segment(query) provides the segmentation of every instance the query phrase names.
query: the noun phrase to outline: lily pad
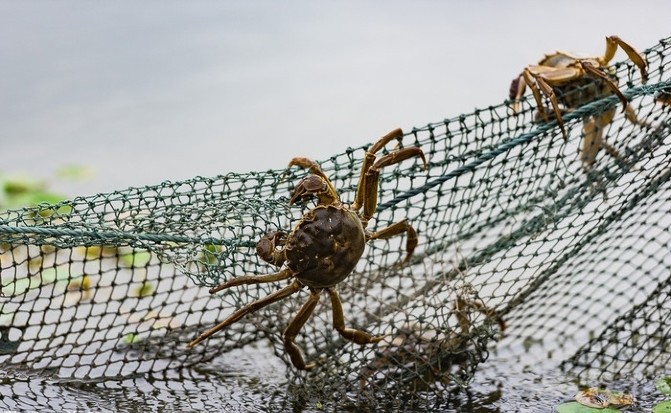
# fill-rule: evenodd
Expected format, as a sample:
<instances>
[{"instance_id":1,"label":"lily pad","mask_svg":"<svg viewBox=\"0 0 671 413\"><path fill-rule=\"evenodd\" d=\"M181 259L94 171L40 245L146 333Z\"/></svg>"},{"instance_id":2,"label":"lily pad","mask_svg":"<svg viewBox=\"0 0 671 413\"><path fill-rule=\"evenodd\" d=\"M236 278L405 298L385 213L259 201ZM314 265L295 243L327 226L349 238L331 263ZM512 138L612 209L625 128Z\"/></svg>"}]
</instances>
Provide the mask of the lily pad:
<instances>
[{"instance_id":1,"label":"lily pad","mask_svg":"<svg viewBox=\"0 0 671 413\"><path fill-rule=\"evenodd\" d=\"M671 376L666 376L668 377L663 377L657 380L656 383L656 387L659 392L665 395L670 396L671 396Z\"/></svg>"},{"instance_id":2,"label":"lily pad","mask_svg":"<svg viewBox=\"0 0 671 413\"><path fill-rule=\"evenodd\" d=\"M127 344L134 344L141 341L140 337L137 335L133 333L128 333L130 334L126 334L123 338L123 341Z\"/></svg>"},{"instance_id":3,"label":"lily pad","mask_svg":"<svg viewBox=\"0 0 671 413\"><path fill-rule=\"evenodd\" d=\"M130 253L123 254L119 256L119 260L124 264L129 267L134 268L141 268L146 266L150 262L151 258L151 253L147 251L143 250L137 250Z\"/></svg>"},{"instance_id":4,"label":"lily pad","mask_svg":"<svg viewBox=\"0 0 671 413\"><path fill-rule=\"evenodd\" d=\"M652 413L671 413L671 400L667 400L660 403L652 407Z\"/></svg>"},{"instance_id":5,"label":"lily pad","mask_svg":"<svg viewBox=\"0 0 671 413\"><path fill-rule=\"evenodd\" d=\"M621 411L617 409L609 408L605 408L599 409L585 406L575 401L564 403L555 407L556 413L621 413Z\"/></svg>"}]
</instances>

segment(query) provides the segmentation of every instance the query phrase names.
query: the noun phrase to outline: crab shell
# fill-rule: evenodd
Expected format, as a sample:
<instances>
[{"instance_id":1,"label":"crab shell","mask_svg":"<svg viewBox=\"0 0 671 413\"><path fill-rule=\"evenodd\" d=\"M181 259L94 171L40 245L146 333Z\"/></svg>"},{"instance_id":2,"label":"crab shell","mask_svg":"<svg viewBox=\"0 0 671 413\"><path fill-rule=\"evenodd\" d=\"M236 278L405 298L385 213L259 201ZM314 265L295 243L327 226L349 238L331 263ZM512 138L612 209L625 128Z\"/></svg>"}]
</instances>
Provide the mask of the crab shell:
<instances>
[{"instance_id":1,"label":"crab shell","mask_svg":"<svg viewBox=\"0 0 671 413\"><path fill-rule=\"evenodd\" d=\"M294 273L296 278L303 284L312 288L324 288L333 286L344 280L353 270L361 257L365 248L365 233L361 221L355 212L350 210L343 206L326 205L317 207L307 212L286 239L285 250L287 260L286 264Z\"/></svg>"}]
</instances>

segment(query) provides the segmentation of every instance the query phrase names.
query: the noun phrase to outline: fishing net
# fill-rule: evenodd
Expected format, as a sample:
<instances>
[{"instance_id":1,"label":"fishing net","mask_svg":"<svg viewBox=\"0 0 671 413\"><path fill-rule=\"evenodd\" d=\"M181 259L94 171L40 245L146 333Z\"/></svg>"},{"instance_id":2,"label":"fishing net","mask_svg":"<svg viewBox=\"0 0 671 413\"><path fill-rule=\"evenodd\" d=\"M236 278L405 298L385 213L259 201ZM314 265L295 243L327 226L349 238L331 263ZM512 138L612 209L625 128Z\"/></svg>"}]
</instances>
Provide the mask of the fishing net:
<instances>
[{"instance_id":1,"label":"fishing net","mask_svg":"<svg viewBox=\"0 0 671 413\"><path fill-rule=\"evenodd\" d=\"M508 102L412 130L380 152L380 156L401 147L421 147L428 161L426 169L414 158L381 170L378 209L368 228L375 230L407 218L419 235L419 243L409 264L399 265L404 256L404 236L371 241L351 276L338 285L347 326L386 336L382 342L362 346L342 339L332 327L330 299L324 296L296 339L307 360L318 364L309 373L295 370L284 349L282 332L307 299L307 289L255 312L191 349L186 344L238 308L282 288L286 282L239 286L211 296L208 288L243 274L271 274L279 270L256 256L255 245L266 232L292 229L315 203L288 204L290 192L307 171L296 168L192 179L74 199L60 203L4 212L0 216L0 366L6 377L33 375L67 382L96 383L185 370L189 366L205 366L218 356L256 345L267 345L286 368L286 382L292 397L331 403L370 406L422 397L439 397L468 382L498 343L513 349L541 341L566 370L578 376L654 375L671 366L671 178L671 79L671 37L642 53L648 63L649 81L643 85L637 67L627 60L614 65L617 81L638 119L633 123L613 93L564 113L566 141L555 120L539 118L533 98L524 99L515 113ZM319 162L345 202L353 201L366 145ZM591 166L581 161L584 124L612 112L613 120L603 125L604 146Z\"/></svg>"}]
</instances>

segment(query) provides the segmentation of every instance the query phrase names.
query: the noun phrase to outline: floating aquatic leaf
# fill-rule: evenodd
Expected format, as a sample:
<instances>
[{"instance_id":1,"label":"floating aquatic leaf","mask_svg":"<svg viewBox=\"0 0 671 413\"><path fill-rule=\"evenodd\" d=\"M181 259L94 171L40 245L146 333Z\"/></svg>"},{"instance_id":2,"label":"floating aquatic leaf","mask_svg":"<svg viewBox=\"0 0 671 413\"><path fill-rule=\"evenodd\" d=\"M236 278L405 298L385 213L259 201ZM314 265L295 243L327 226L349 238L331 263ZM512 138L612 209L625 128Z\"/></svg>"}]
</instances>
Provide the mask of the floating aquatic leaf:
<instances>
[{"instance_id":1,"label":"floating aquatic leaf","mask_svg":"<svg viewBox=\"0 0 671 413\"><path fill-rule=\"evenodd\" d=\"M206 244L200 254L199 253L198 259L203 261L206 264L210 265L214 265L218 262L219 256L222 251L222 245Z\"/></svg>"},{"instance_id":2,"label":"floating aquatic leaf","mask_svg":"<svg viewBox=\"0 0 671 413\"><path fill-rule=\"evenodd\" d=\"M575 401L564 403L555 407L556 413L621 413L621 411L617 409L606 407L608 408L594 408L583 405Z\"/></svg>"},{"instance_id":3,"label":"floating aquatic leaf","mask_svg":"<svg viewBox=\"0 0 671 413\"><path fill-rule=\"evenodd\" d=\"M671 400L667 400L660 403L652 407L652 413L671 413Z\"/></svg>"},{"instance_id":4,"label":"floating aquatic leaf","mask_svg":"<svg viewBox=\"0 0 671 413\"><path fill-rule=\"evenodd\" d=\"M2 287L2 292L3 296L12 297L17 296L23 294L29 290L35 288L39 287L41 284L39 278L35 277L24 277L26 278L21 278Z\"/></svg>"},{"instance_id":5,"label":"floating aquatic leaf","mask_svg":"<svg viewBox=\"0 0 671 413\"><path fill-rule=\"evenodd\" d=\"M127 344L133 344L138 342L141 340L138 335L137 335L133 333L128 333L130 334L126 334L123 338L123 341Z\"/></svg>"},{"instance_id":6,"label":"floating aquatic leaf","mask_svg":"<svg viewBox=\"0 0 671 413\"><path fill-rule=\"evenodd\" d=\"M14 196L22 194L31 193L43 190L45 185L41 182L28 178L3 178L1 182L2 182L2 189L7 196Z\"/></svg>"},{"instance_id":7,"label":"floating aquatic leaf","mask_svg":"<svg viewBox=\"0 0 671 413\"><path fill-rule=\"evenodd\" d=\"M114 246L88 246L86 247L77 247L78 250L86 256L86 258L91 260L108 257L113 257L118 255L118 248Z\"/></svg>"},{"instance_id":8,"label":"floating aquatic leaf","mask_svg":"<svg viewBox=\"0 0 671 413\"><path fill-rule=\"evenodd\" d=\"M658 391L665 395L670 396L671 396L671 376L667 376L665 377L659 378L656 382L656 387Z\"/></svg>"},{"instance_id":9,"label":"floating aquatic leaf","mask_svg":"<svg viewBox=\"0 0 671 413\"><path fill-rule=\"evenodd\" d=\"M148 264L151 258L151 254L147 251L143 250L135 251L131 253L123 254L119 256L120 261L129 267L139 268L144 267Z\"/></svg>"},{"instance_id":10,"label":"floating aquatic leaf","mask_svg":"<svg viewBox=\"0 0 671 413\"><path fill-rule=\"evenodd\" d=\"M40 277L43 283L52 283L60 281L69 281L71 277L70 278L69 264L64 264L59 266L46 268L40 273Z\"/></svg>"},{"instance_id":11,"label":"floating aquatic leaf","mask_svg":"<svg viewBox=\"0 0 671 413\"><path fill-rule=\"evenodd\" d=\"M45 284L49 284L64 281L69 281L70 277L69 266L67 263L59 266L46 268L34 276L20 278L1 287L2 294L10 297L20 295L25 293L29 290L38 288Z\"/></svg>"},{"instance_id":12,"label":"floating aquatic leaf","mask_svg":"<svg viewBox=\"0 0 671 413\"><path fill-rule=\"evenodd\" d=\"M71 279L67 287L68 291L85 291L91 288L91 278L87 275L82 275L84 276Z\"/></svg>"},{"instance_id":13,"label":"floating aquatic leaf","mask_svg":"<svg viewBox=\"0 0 671 413\"><path fill-rule=\"evenodd\" d=\"M154 292L154 289L153 284L147 281L143 281L140 285L132 289L130 293L130 296L135 297L139 297L141 298L149 296Z\"/></svg>"}]
</instances>

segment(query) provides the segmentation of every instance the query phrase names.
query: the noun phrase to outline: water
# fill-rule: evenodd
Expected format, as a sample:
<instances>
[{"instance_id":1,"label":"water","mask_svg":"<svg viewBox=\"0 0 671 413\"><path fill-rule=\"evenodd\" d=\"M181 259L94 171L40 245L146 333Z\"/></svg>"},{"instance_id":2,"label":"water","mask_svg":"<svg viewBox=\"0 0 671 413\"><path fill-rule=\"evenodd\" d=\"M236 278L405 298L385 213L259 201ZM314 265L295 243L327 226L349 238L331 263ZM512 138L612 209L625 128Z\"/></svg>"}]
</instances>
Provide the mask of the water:
<instances>
[{"instance_id":1,"label":"water","mask_svg":"<svg viewBox=\"0 0 671 413\"><path fill-rule=\"evenodd\" d=\"M114 4L4 2L0 4L0 37L13 40L0 45L3 75L0 79L0 137L4 154L0 172L21 173L51 181L55 188L71 195L84 195L187 178L283 167L296 154L322 159L369 142L398 126L406 130L504 101L512 80L526 65L557 49L593 54L603 54L606 35L617 34L641 50L668 36L669 1L659 0L636 4L624 0L589 4L577 0L548 5L531 1L458 3L423 0L418 2L388 1L383 7L373 2L316 3L259 1L252 4L204 1L194 4L145 2ZM52 182L55 169L70 163L92 166L96 179L84 182ZM627 58L621 51L616 60Z\"/></svg>"},{"instance_id":2,"label":"water","mask_svg":"<svg viewBox=\"0 0 671 413\"><path fill-rule=\"evenodd\" d=\"M2 173L20 173L49 181L52 188L74 196L227 172L282 168L294 154L321 159L368 142L398 126L408 129L504 100L511 80L523 66L556 49L599 54L604 48L604 35L617 34L641 50L667 36L671 3L666 1L589 3L573 1L545 5L530 1L450 3L397 1L380 4L353 2L339 4L286 2L167 4L30 3L8 2L0 3L0 35L7 40L0 45L3 76L0 81L0 140L3 146ZM287 394L287 368L261 343L226 354L196 368L101 382L59 381L19 371L2 376L0 408L11 410L98 411L328 411L334 406L296 399ZM473 412L550 411L558 403L571 399L579 385L558 369L542 348L536 348L526 363L524 352L514 351L515 357L493 355L480 369L468 391L451 394L448 401L439 401L436 410ZM652 380L637 378L609 384L632 390L642 402L630 411L644 411L661 398L654 391ZM65 164L89 164L97 176L85 182L64 182L53 178L54 170Z\"/></svg>"},{"instance_id":3,"label":"water","mask_svg":"<svg viewBox=\"0 0 671 413\"><path fill-rule=\"evenodd\" d=\"M336 406L330 401L304 400L290 395L291 387L286 385L286 373L284 365L263 345L253 345L227 354L197 368L187 369L118 380L109 380L101 382L56 382L34 377L15 377L3 380L0 390L0 408L11 410L43 411L47 409L58 412L67 411L116 412L121 411L233 411L265 412L288 411L310 413L329 411L367 411L365 406L343 404ZM493 353L490 360L482 366L468 389L445 393L442 399L431 397L410 402L386 400L388 404L398 404L397 411L418 412L431 411L472 413L537 412L552 412L558 404L572 400L579 389L579 383L555 368L551 368L552 360L546 359L532 365L522 359L512 360ZM648 412L652 406L664 399L655 389L654 380L629 379L606 383L609 388L632 392L636 397L637 403L626 410L630 412Z\"/></svg>"}]
</instances>

